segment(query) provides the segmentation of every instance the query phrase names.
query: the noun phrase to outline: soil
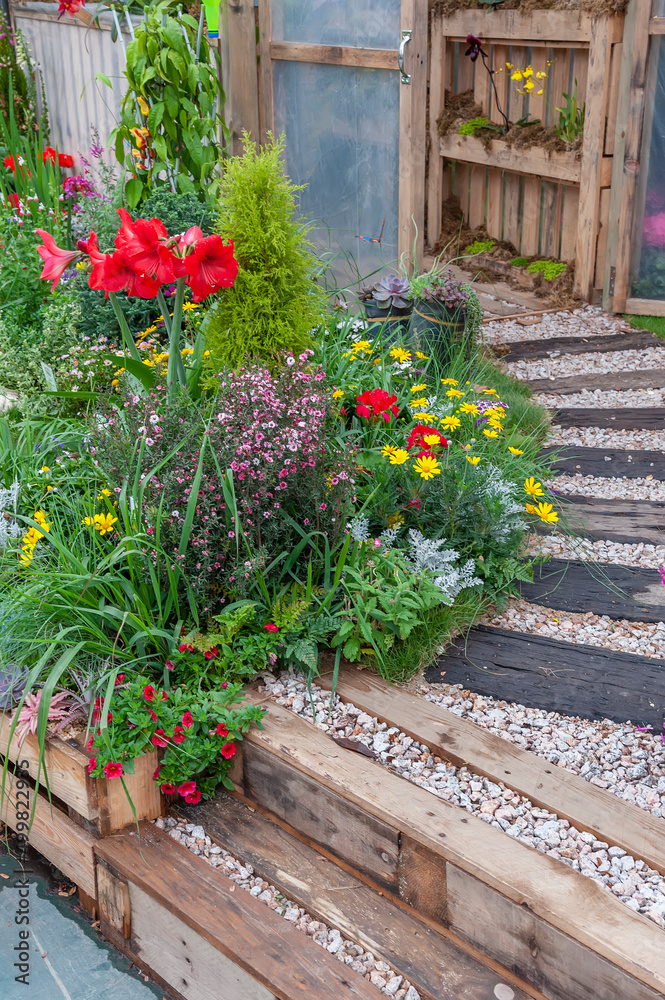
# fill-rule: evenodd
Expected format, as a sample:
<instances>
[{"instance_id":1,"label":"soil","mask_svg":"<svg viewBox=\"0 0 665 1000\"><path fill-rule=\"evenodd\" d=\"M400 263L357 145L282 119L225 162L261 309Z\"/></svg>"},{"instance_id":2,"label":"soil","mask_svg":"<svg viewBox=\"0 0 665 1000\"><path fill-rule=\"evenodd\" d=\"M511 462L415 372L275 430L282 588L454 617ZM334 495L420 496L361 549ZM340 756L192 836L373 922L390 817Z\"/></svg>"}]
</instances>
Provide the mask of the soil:
<instances>
[{"instance_id":1,"label":"soil","mask_svg":"<svg viewBox=\"0 0 665 1000\"><path fill-rule=\"evenodd\" d=\"M561 10L578 11L598 16L624 13L628 5L628 0L506 0L497 6L488 7L488 3L483 3L479 0L430 0L430 9L437 14L444 16L454 14L463 9L473 9L486 11L493 10L517 10L523 13L528 13L539 10Z\"/></svg>"}]
</instances>

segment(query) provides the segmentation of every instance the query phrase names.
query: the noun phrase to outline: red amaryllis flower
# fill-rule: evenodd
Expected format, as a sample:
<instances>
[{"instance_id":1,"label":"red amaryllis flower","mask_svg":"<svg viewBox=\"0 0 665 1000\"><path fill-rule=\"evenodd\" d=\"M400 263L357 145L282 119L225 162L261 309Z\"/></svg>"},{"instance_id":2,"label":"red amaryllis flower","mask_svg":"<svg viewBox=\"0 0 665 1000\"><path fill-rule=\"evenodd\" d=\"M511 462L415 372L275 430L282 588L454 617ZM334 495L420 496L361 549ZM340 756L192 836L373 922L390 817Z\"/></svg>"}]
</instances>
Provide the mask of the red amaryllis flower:
<instances>
[{"instance_id":1,"label":"red amaryllis flower","mask_svg":"<svg viewBox=\"0 0 665 1000\"><path fill-rule=\"evenodd\" d=\"M193 794L196 790L196 783L193 779L188 781L184 782L177 788L179 794L184 797L188 795Z\"/></svg>"},{"instance_id":2,"label":"red amaryllis flower","mask_svg":"<svg viewBox=\"0 0 665 1000\"><path fill-rule=\"evenodd\" d=\"M182 717L182 725L186 728L190 728L193 723L193 718L192 714L187 710Z\"/></svg>"},{"instance_id":3,"label":"red amaryllis flower","mask_svg":"<svg viewBox=\"0 0 665 1000\"><path fill-rule=\"evenodd\" d=\"M176 785L171 783L165 783L161 785L161 789L162 793L167 794L174 794L176 791Z\"/></svg>"},{"instance_id":4,"label":"red amaryllis flower","mask_svg":"<svg viewBox=\"0 0 665 1000\"><path fill-rule=\"evenodd\" d=\"M86 0L60 0L58 9L59 13L58 19L60 19L65 12L71 17L74 17L79 10L84 4Z\"/></svg>"},{"instance_id":5,"label":"red amaryllis flower","mask_svg":"<svg viewBox=\"0 0 665 1000\"><path fill-rule=\"evenodd\" d=\"M161 729L157 729L151 739L151 743L155 746L160 747L164 747L168 746L168 738L166 735L164 730L160 728Z\"/></svg>"},{"instance_id":6,"label":"red amaryllis flower","mask_svg":"<svg viewBox=\"0 0 665 1000\"><path fill-rule=\"evenodd\" d=\"M186 731L184 727L180 725L177 725L174 730L173 738L173 742L179 745L183 742L186 736Z\"/></svg>"},{"instance_id":7,"label":"red amaryllis flower","mask_svg":"<svg viewBox=\"0 0 665 1000\"><path fill-rule=\"evenodd\" d=\"M384 389L374 389L376 390L366 391L356 397L357 402L356 409L356 413L360 416L366 419L372 418L375 420L381 418L387 422L390 420L390 415L397 417L399 413L399 408L396 404L397 396L388 394Z\"/></svg>"},{"instance_id":8,"label":"red amaryllis flower","mask_svg":"<svg viewBox=\"0 0 665 1000\"><path fill-rule=\"evenodd\" d=\"M54 290L64 272L80 255L79 250L67 251L57 246L51 234L41 229L34 230L43 239L43 245L37 247L37 251L44 262L44 266L40 278L44 280L53 280L52 291Z\"/></svg>"},{"instance_id":9,"label":"red amaryllis flower","mask_svg":"<svg viewBox=\"0 0 665 1000\"><path fill-rule=\"evenodd\" d=\"M209 650L204 652L204 657L209 660L215 658L218 654L218 649L216 645Z\"/></svg>"},{"instance_id":10,"label":"red amaryllis flower","mask_svg":"<svg viewBox=\"0 0 665 1000\"><path fill-rule=\"evenodd\" d=\"M201 792L197 790L185 796L185 801L190 804L196 804L200 801L201 797Z\"/></svg>"},{"instance_id":11,"label":"red amaryllis flower","mask_svg":"<svg viewBox=\"0 0 665 1000\"><path fill-rule=\"evenodd\" d=\"M104 265L104 289L108 292L126 291L129 297L139 297L145 299L156 298L161 284L155 279L144 273L140 273L135 270L126 249L118 249L111 255L107 255Z\"/></svg>"},{"instance_id":12,"label":"red amaryllis flower","mask_svg":"<svg viewBox=\"0 0 665 1000\"><path fill-rule=\"evenodd\" d=\"M123 775L123 767L121 763L109 763L104 766L103 771L106 778L110 779L119 776Z\"/></svg>"},{"instance_id":13,"label":"red amaryllis flower","mask_svg":"<svg viewBox=\"0 0 665 1000\"><path fill-rule=\"evenodd\" d=\"M415 447L422 450L423 448L423 438L430 435L438 437L438 447L448 447L448 440L435 428L424 425L418 425L411 430L407 443L407 449L411 450Z\"/></svg>"},{"instance_id":14,"label":"red amaryllis flower","mask_svg":"<svg viewBox=\"0 0 665 1000\"><path fill-rule=\"evenodd\" d=\"M153 685L146 685L144 688L144 699L150 702L154 701L156 690Z\"/></svg>"},{"instance_id":15,"label":"red amaryllis flower","mask_svg":"<svg viewBox=\"0 0 665 1000\"><path fill-rule=\"evenodd\" d=\"M90 759L87 767L87 771L89 775L90 775L97 765L97 762L95 757L94 757Z\"/></svg>"},{"instance_id":16,"label":"red amaryllis flower","mask_svg":"<svg viewBox=\"0 0 665 1000\"><path fill-rule=\"evenodd\" d=\"M217 735L225 738L228 734L228 730L224 723L218 723L217 728Z\"/></svg>"},{"instance_id":17,"label":"red amaryllis flower","mask_svg":"<svg viewBox=\"0 0 665 1000\"><path fill-rule=\"evenodd\" d=\"M232 742L227 742L221 749L221 754L224 758L229 759L233 757L237 753L237 748L236 744Z\"/></svg>"},{"instance_id":18,"label":"red amaryllis flower","mask_svg":"<svg viewBox=\"0 0 665 1000\"><path fill-rule=\"evenodd\" d=\"M160 284L171 283L185 273L184 261L176 256L165 244L169 234L162 222L156 218L149 220L137 219L134 223L126 210L118 209L123 223L115 241L118 248L124 250L133 268L138 272L155 278Z\"/></svg>"},{"instance_id":19,"label":"red amaryllis flower","mask_svg":"<svg viewBox=\"0 0 665 1000\"><path fill-rule=\"evenodd\" d=\"M192 290L194 302L199 302L220 288L232 286L238 273L238 264L233 254L234 246L232 241L225 245L220 235L212 235L196 240L193 251L183 259L188 277L187 282Z\"/></svg>"},{"instance_id":20,"label":"red amaryllis flower","mask_svg":"<svg viewBox=\"0 0 665 1000\"><path fill-rule=\"evenodd\" d=\"M274 633L278 632L280 628L273 623L269 623L265 625L264 624L264 629L269 632Z\"/></svg>"},{"instance_id":21,"label":"red amaryllis flower","mask_svg":"<svg viewBox=\"0 0 665 1000\"><path fill-rule=\"evenodd\" d=\"M88 240L79 240L76 247L89 257L92 267L88 282L90 288L96 290L105 290L105 268L106 262L111 256L103 253L99 249L97 235L91 230Z\"/></svg>"}]
</instances>

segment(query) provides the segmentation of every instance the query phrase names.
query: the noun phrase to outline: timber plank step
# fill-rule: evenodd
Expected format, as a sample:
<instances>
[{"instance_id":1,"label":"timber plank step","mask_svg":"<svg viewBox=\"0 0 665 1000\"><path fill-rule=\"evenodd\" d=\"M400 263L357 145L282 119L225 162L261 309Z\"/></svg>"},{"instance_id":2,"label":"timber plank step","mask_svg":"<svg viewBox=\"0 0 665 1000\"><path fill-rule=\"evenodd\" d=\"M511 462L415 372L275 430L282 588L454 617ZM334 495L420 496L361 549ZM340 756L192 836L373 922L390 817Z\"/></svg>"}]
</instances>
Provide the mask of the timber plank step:
<instances>
[{"instance_id":1,"label":"timber plank step","mask_svg":"<svg viewBox=\"0 0 665 1000\"><path fill-rule=\"evenodd\" d=\"M564 394L571 394L586 390L621 390L641 388L650 388L654 389L665 387L665 369L650 369L604 373L591 373L573 376L536 379L525 381L533 392Z\"/></svg>"},{"instance_id":2,"label":"timber plank step","mask_svg":"<svg viewBox=\"0 0 665 1000\"><path fill-rule=\"evenodd\" d=\"M424 1000L494 1000L496 985L510 983L516 1000L524 1000L534 994L521 988L509 972L489 968L460 948L448 931L436 928L417 914L377 891L315 849L297 839L262 813L223 792L213 800L193 806L178 805L177 810L190 822L202 825L212 840L253 867L255 872L319 920L338 928L345 938L350 938L395 969L413 984Z\"/></svg>"},{"instance_id":3,"label":"timber plank step","mask_svg":"<svg viewBox=\"0 0 665 1000\"><path fill-rule=\"evenodd\" d=\"M618 407L614 408L600 409L586 407L562 408L554 411L552 415L552 424L563 427L595 427L619 430L648 429L665 429L665 407Z\"/></svg>"},{"instance_id":4,"label":"timber plank step","mask_svg":"<svg viewBox=\"0 0 665 1000\"><path fill-rule=\"evenodd\" d=\"M457 640L426 670L425 678L432 683L460 684L476 692L531 707L589 719L609 719L619 722L630 721L637 725L652 725L657 732L662 728L665 708L665 662L657 659L488 626L479 626L471 630L466 640Z\"/></svg>"},{"instance_id":5,"label":"timber plank step","mask_svg":"<svg viewBox=\"0 0 665 1000\"><path fill-rule=\"evenodd\" d=\"M534 579L532 583L518 582L520 593L525 600L558 610L582 613L591 612L613 618L644 622L665 622L665 589L657 570L617 565L552 559L534 566Z\"/></svg>"},{"instance_id":6,"label":"timber plank step","mask_svg":"<svg viewBox=\"0 0 665 1000\"><path fill-rule=\"evenodd\" d=\"M251 689L246 694L253 703L271 705L263 730L251 730L242 744L242 794L367 877L386 885L387 891L421 909L420 892L429 878L428 915L553 1000L612 1000L625 995L634 1000L654 1000L665 993L665 955L663 931L619 901L599 885L551 857L517 841L469 813L400 778L376 762L339 745L315 727Z\"/></svg>"},{"instance_id":7,"label":"timber plank step","mask_svg":"<svg viewBox=\"0 0 665 1000\"><path fill-rule=\"evenodd\" d=\"M641 541L657 545L662 544L665 537L665 501L642 501L609 499L571 495L561 496L562 520L570 530L577 534L593 539L605 539L624 542L633 542ZM550 533L546 525L536 525L535 530L540 533Z\"/></svg>"},{"instance_id":8,"label":"timber plank step","mask_svg":"<svg viewBox=\"0 0 665 1000\"><path fill-rule=\"evenodd\" d=\"M577 474L599 478L623 477L642 478L652 474L655 480L665 477L665 452L652 450L646 451L634 449L588 448L579 445L553 449L545 448L540 451L539 457L546 460L552 451L556 451L556 457L552 464L552 469L572 475Z\"/></svg>"},{"instance_id":9,"label":"timber plank step","mask_svg":"<svg viewBox=\"0 0 665 1000\"><path fill-rule=\"evenodd\" d=\"M646 861L659 872L665 872L665 826L661 819L586 781L577 774L561 768L472 722L403 689L390 684L371 671L347 666L340 671L336 691L340 698L392 727L397 727L413 739L428 746L431 752L459 767L465 766L495 782L500 782L530 799L535 804L567 820L579 830L591 832L599 839L623 848L628 854ZM332 688L332 673L326 673L317 682L327 690Z\"/></svg>"},{"instance_id":10,"label":"timber plank step","mask_svg":"<svg viewBox=\"0 0 665 1000\"><path fill-rule=\"evenodd\" d=\"M550 356L554 353L565 354L573 354L597 352L602 353L649 347L662 346L663 341L647 331L632 330L623 333L604 336L593 336L586 338L562 337L528 340L492 345L493 352L509 361Z\"/></svg>"},{"instance_id":11,"label":"timber plank step","mask_svg":"<svg viewBox=\"0 0 665 1000\"><path fill-rule=\"evenodd\" d=\"M210 866L150 824L142 821L138 835L134 828L96 843L98 902L102 932L140 967L150 972L158 982L187 1000L316 1000L377 1000L375 987L347 968L270 909L212 870Z\"/></svg>"}]
</instances>

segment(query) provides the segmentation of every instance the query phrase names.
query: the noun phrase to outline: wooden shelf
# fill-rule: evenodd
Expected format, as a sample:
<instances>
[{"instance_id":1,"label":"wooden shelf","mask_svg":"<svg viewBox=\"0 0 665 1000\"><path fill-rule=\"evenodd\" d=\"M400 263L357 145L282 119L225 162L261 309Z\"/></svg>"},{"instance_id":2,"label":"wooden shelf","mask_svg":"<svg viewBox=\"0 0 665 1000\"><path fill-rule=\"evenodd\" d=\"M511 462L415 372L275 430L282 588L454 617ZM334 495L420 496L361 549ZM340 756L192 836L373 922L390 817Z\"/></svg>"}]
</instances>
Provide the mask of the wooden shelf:
<instances>
[{"instance_id":1,"label":"wooden shelf","mask_svg":"<svg viewBox=\"0 0 665 1000\"><path fill-rule=\"evenodd\" d=\"M548 46L552 43L567 43L575 47L583 47L590 44L595 19L590 15L580 12L548 10L539 10L529 15L512 10L472 11L464 10L441 19L444 35L450 38L466 39L470 29L481 39L508 40L514 44L517 38L521 44L536 43ZM623 16L609 17L612 30L612 41L619 41L623 22ZM664 19L653 18L654 25Z\"/></svg>"},{"instance_id":2,"label":"wooden shelf","mask_svg":"<svg viewBox=\"0 0 665 1000\"><path fill-rule=\"evenodd\" d=\"M523 174L535 175L546 179L571 184L580 184L581 162L575 152L560 152L548 151L537 145L518 149L499 139L492 139L490 148L486 149L481 140L475 136L469 136L452 133L440 138L440 155L451 160L482 165L488 167L512 171Z\"/></svg>"}]
</instances>

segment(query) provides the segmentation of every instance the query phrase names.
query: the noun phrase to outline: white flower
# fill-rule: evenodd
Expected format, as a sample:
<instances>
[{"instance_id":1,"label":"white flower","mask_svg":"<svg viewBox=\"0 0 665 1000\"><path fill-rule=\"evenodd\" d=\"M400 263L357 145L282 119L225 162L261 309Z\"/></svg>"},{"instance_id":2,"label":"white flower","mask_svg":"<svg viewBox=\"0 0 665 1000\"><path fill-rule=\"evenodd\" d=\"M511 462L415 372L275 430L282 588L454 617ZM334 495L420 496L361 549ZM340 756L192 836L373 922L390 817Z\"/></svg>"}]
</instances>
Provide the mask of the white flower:
<instances>
[{"instance_id":1,"label":"white flower","mask_svg":"<svg viewBox=\"0 0 665 1000\"><path fill-rule=\"evenodd\" d=\"M289 355L286 359L286 363L288 367L292 367L295 363L295 358Z\"/></svg>"}]
</instances>

